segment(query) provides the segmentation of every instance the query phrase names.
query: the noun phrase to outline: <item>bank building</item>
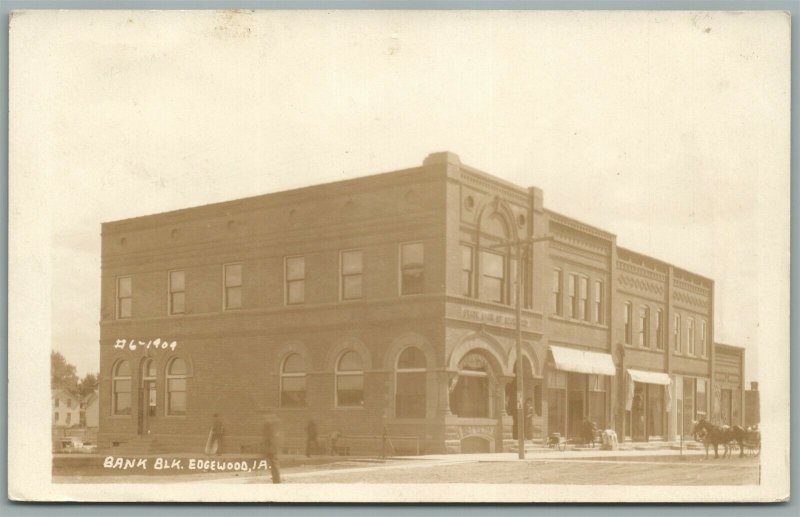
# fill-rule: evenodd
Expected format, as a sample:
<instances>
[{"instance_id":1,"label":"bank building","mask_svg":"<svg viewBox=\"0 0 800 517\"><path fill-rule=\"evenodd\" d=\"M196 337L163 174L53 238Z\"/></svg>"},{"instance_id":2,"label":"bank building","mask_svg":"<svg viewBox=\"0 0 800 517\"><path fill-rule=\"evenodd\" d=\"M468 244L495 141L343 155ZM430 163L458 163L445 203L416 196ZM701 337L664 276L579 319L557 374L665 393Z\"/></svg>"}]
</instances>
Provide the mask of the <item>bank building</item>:
<instances>
[{"instance_id":1,"label":"bank building","mask_svg":"<svg viewBox=\"0 0 800 517\"><path fill-rule=\"evenodd\" d=\"M714 281L618 245L614 234L547 209L542 189L521 187L461 163L457 155L447 152L428 155L420 167L102 224L100 448L132 452L202 451L215 413L220 414L226 429L225 451L243 452L257 444L262 410L278 415L286 447L302 447L307 422L314 419L322 438L336 431L346 438L353 454L378 451L385 428L395 450L411 453L516 451L512 414L516 409L516 309L520 306L524 399L534 415L528 431L532 444L555 432L574 438L586 419L615 430L622 441L671 441L690 434L691 422L709 413L714 346Z\"/></svg>"}]
</instances>

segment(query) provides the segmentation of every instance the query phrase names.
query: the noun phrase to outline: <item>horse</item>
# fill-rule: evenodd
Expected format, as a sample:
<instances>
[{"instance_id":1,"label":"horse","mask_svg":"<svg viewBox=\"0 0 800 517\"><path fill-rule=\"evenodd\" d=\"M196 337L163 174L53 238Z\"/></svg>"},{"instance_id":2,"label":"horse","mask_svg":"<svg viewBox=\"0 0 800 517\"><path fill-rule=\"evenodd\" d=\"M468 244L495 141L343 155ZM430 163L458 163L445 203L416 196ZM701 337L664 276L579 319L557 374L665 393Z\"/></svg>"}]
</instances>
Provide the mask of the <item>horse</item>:
<instances>
[{"instance_id":1,"label":"horse","mask_svg":"<svg viewBox=\"0 0 800 517\"><path fill-rule=\"evenodd\" d=\"M695 423L693 433L695 440L700 435L705 446L706 454L708 458L709 446L713 444L716 460L718 457L718 448L719 444L723 444L725 448L723 458L730 456L730 442L734 441L738 443L740 450L740 457L744 457L744 449L743 445L744 441L745 433L744 429L738 426L717 426L708 421L703 419Z\"/></svg>"}]
</instances>

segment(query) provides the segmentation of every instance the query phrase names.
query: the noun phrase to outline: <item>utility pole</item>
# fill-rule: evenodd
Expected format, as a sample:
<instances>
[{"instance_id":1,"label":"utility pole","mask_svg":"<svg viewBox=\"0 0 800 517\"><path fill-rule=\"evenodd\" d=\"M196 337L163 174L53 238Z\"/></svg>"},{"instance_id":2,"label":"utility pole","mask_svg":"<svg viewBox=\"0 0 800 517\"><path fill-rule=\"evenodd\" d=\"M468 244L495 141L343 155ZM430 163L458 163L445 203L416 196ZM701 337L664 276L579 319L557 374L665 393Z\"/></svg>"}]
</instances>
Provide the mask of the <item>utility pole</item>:
<instances>
[{"instance_id":1,"label":"utility pole","mask_svg":"<svg viewBox=\"0 0 800 517\"><path fill-rule=\"evenodd\" d=\"M516 355L516 366L515 370L516 382L516 395L518 459L525 459L525 421L523 365L521 317L522 301L523 262L524 260L523 245L529 246L535 243L552 240L553 236L549 235L542 237L531 237L512 240L508 240L501 244L493 247L506 247L510 252L513 245L517 264L515 292L515 305Z\"/></svg>"}]
</instances>

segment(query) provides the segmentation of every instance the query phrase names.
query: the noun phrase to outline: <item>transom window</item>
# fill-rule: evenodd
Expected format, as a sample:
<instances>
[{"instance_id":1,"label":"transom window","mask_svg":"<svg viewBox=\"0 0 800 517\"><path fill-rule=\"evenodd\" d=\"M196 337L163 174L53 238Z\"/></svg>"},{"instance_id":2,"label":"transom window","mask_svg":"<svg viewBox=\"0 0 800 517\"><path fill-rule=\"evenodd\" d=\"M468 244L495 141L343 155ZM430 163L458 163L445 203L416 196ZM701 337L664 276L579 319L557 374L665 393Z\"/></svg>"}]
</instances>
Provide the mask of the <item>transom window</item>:
<instances>
[{"instance_id":1,"label":"transom window","mask_svg":"<svg viewBox=\"0 0 800 517\"><path fill-rule=\"evenodd\" d=\"M398 358L396 376L396 397L395 404L396 416L402 418L425 418L426 392L426 362L424 354L420 348L412 346L403 350Z\"/></svg>"},{"instance_id":2,"label":"transom window","mask_svg":"<svg viewBox=\"0 0 800 517\"><path fill-rule=\"evenodd\" d=\"M362 250L341 251L341 297L343 300L358 299L363 297L363 254Z\"/></svg>"},{"instance_id":3,"label":"transom window","mask_svg":"<svg viewBox=\"0 0 800 517\"><path fill-rule=\"evenodd\" d=\"M281 407L304 407L306 404L306 373L304 361L300 354L294 353L286 357L281 368Z\"/></svg>"},{"instance_id":4,"label":"transom window","mask_svg":"<svg viewBox=\"0 0 800 517\"><path fill-rule=\"evenodd\" d=\"M234 309L238 309L242 307L242 264L228 264L224 266L224 308L227 310Z\"/></svg>"},{"instance_id":5,"label":"transom window","mask_svg":"<svg viewBox=\"0 0 800 517\"><path fill-rule=\"evenodd\" d=\"M506 272L505 267L505 256L501 254L489 251L481 250L480 255L481 262L480 267L481 282L480 283L480 298L489 301L499 303L503 303L505 298Z\"/></svg>"},{"instance_id":6,"label":"transom window","mask_svg":"<svg viewBox=\"0 0 800 517\"><path fill-rule=\"evenodd\" d=\"M132 317L132 277L121 277L117 279L117 317L121 319Z\"/></svg>"},{"instance_id":7,"label":"transom window","mask_svg":"<svg viewBox=\"0 0 800 517\"><path fill-rule=\"evenodd\" d=\"M301 256L299 257L287 257L285 264L285 283L286 301L287 305L300 304L304 303L305 285L305 258Z\"/></svg>"},{"instance_id":8,"label":"transom window","mask_svg":"<svg viewBox=\"0 0 800 517\"><path fill-rule=\"evenodd\" d=\"M121 360L115 366L113 370L112 381L112 413L115 415L131 415L131 371L129 361Z\"/></svg>"},{"instance_id":9,"label":"transom window","mask_svg":"<svg viewBox=\"0 0 800 517\"><path fill-rule=\"evenodd\" d=\"M400 289L402 295L413 294L421 294L424 290L424 248L423 243L408 243L401 245L400 250L401 272L401 284Z\"/></svg>"},{"instance_id":10,"label":"transom window","mask_svg":"<svg viewBox=\"0 0 800 517\"><path fill-rule=\"evenodd\" d=\"M184 271L171 271L169 274L169 314L181 314L185 312L185 275Z\"/></svg>"},{"instance_id":11,"label":"transom window","mask_svg":"<svg viewBox=\"0 0 800 517\"><path fill-rule=\"evenodd\" d=\"M167 370L167 414L172 415L185 415L187 406L187 383L188 369L187 364L182 358L174 358L169 364Z\"/></svg>"},{"instance_id":12,"label":"transom window","mask_svg":"<svg viewBox=\"0 0 800 517\"><path fill-rule=\"evenodd\" d=\"M336 366L336 407L362 407L364 402L363 393L363 389L364 377L361 357L354 350L349 350L342 354L339 359Z\"/></svg>"}]
</instances>

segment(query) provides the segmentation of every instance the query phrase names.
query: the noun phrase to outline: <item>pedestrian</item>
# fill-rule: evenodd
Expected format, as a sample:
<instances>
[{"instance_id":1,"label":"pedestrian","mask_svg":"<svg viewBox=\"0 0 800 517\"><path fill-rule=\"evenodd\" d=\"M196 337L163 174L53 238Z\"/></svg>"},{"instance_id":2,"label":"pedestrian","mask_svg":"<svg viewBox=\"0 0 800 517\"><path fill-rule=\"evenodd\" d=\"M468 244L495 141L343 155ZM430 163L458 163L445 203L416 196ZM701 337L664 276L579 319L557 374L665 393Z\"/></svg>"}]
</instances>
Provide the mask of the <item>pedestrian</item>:
<instances>
[{"instance_id":1,"label":"pedestrian","mask_svg":"<svg viewBox=\"0 0 800 517\"><path fill-rule=\"evenodd\" d=\"M306 427L306 457L311 457L312 450L318 448L317 433L317 426L314 420L309 420ZM313 449L312 448L313 443Z\"/></svg>"},{"instance_id":2,"label":"pedestrian","mask_svg":"<svg viewBox=\"0 0 800 517\"><path fill-rule=\"evenodd\" d=\"M213 416L213 421L208 440L206 444L205 453L208 455L221 455L222 451L224 431L224 426L219 414L216 412Z\"/></svg>"},{"instance_id":3,"label":"pedestrian","mask_svg":"<svg viewBox=\"0 0 800 517\"><path fill-rule=\"evenodd\" d=\"M527 398L525 404L525 422L524 435L526 440L533 440L533 427L534 407L533 402L531 398Z\"/></svg>"},{"instance_id":4,"label":"pedestrian","mask_svg":"<svg viewBox=\"0 0 800 517\"><path fill-rule=\"evenodd\" d=\"M338 455L339 452L338 447L338 443L341 437L341 433L337 430L334 430L329 437L330 445L329 447L331 455Z\"/></svg>"},{"instance_id":5,"label":"pedestrian","mask_svg":"<svg viewBox=\"0 0 800 517\"><path fill-rule=\"evenodd\" d=\"M262 453L266 460L271 473L273 484L280 483L280 468L278 456L279 450L277 423L277 419L272 415L265 413L262 426Z\"/></svg>"}]
</instances>

